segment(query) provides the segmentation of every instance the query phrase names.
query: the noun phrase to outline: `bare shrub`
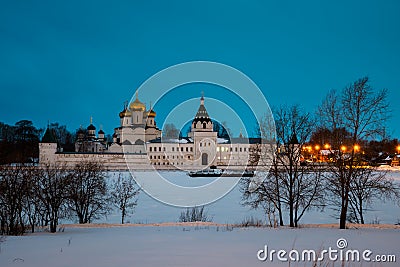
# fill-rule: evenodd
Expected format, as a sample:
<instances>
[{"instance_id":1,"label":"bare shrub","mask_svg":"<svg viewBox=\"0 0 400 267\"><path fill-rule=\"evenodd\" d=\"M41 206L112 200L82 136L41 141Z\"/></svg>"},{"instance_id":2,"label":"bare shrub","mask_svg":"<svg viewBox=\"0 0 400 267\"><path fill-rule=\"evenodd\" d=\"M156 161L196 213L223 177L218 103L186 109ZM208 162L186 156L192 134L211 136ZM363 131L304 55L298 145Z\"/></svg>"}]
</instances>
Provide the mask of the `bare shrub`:
<instances>
[{"instance_id":1,"label":"bare shrub","mask_svg":"<svg viewBox=\"0 0 400 267\"><path fill-rule=\"evenodd\" d=\"M235 224L235 227L263 227L268 226L260 219L256 218L252 216L248 217L246 217L241 223Z\"/></svg>"},{"instance_id":2,"label":"bare shrub","mask_svg":"<svg viewBox=\"0 0 400 267\"><path fill-rule=\"evenodd\" d=\"M212 220L212 218L208 216L207 211L204 210L204 206L200 207L187 208L185 211L182 211L179 218L179 222L211 222Z\"/></svg>"}]
</instances>

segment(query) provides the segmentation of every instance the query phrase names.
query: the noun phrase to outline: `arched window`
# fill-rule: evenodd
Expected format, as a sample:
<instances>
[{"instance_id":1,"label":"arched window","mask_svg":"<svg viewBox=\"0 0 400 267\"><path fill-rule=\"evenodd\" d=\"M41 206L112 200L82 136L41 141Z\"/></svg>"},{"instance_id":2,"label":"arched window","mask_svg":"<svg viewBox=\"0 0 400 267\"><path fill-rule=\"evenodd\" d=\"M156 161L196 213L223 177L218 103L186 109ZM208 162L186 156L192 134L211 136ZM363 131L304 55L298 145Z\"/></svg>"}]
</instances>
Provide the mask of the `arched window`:
<instances>
[{"instance_id":1,"label":"arched window","mask_svg":"<svg viewBox=\"0 0 400 267\"><path fill-rule=\"evenodd\" d=\"M203 129L206 129L206 123L204 121L203 125Z\"/></svg>"},{"instance_id":2,"label":"arched window","mask_svg":"<svg viewBox=\"0 0 400 267\"><path fill-rule=\"evenodd\" d=\"M140 139L137 139L134 144L137 145L143 145L144 143L144 141Z\"/></svg>"},{"instance_id":3,"label":"arched window","mask_svg":"<svg viewBox=\"0 0 400 267\"><path fill-rule=\"evenodd\" d=\"M207 153L203 153L202 156L202 165L207 165L208 163L208 154Z\"/></svg>"}]
</instances>

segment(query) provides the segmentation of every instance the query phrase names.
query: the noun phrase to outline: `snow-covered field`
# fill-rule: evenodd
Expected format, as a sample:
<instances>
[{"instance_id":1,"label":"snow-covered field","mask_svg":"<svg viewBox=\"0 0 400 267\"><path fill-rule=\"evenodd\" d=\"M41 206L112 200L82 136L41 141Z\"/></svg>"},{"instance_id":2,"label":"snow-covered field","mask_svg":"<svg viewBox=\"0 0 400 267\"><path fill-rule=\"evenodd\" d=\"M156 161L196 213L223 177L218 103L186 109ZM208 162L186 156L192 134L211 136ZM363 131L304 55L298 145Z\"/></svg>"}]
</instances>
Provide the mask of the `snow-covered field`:
<instances>
[{"instance_id":1,"label":"snow-covered field","mask_svg":"<svg viewBox=\"0 0 400 267\"><path fill-rule=\"evenodd\" d=\"M53 266L94 266L98 267L121 266L139 266L144 267L169 266L173 267L186 266L313 266L313 261L289 262L282 262L273 254L273 260L260 261L257 257L258 251L268 246L268 250L284 250L288 252L295 248L300 254L304 250L315 250L318 254L324 249L333 249L338 251L336 255L340 258L336 240L343 238L347 241L347 247L343 249L344 253L349 249L361 251L370 250L372 254L367 256L372 260L377 255L395 255L398 262L400 259L399 246L400 236L400 229L357 229L341 230L330 228L275 229L267 228L227 228L223 226L181 226L144 226L93 228L74 228L66 226L65 230L56 234L42 233L20 237L10 237L1 245L0 266L28 266L32 267ZM350 262L343 266L399 266L396 262L381 263L360 261L361 262ZM325 264L330 261L326 253L324 259ZM341 266L338 260L334 266ZM265 256L261 252L260 257ZM327 266L322 264L316 266Z\"/></svg>"},{"instance_id":2,"label":"snow-covered field","mask_svg":"<svg viewBox=\"0 0 400 267\"><path fill-rule=\"evenodd\" d=\"M61 231L54 234L42 232L19 237L7 237L5 241L0 243L0 267L13 266L161 266L310 266L326 266L329 261L328 255L324 253L324 262L313 265L313 261L289 262L280 262L275 251L273 262L268 258L261 262L256 256L265 257L263 250L267 246L269 250L284 250L288 253L282 257L287 259L290 251L295 249L301 254L303 250L314 250L319 253L330 248L345 253L349 250L356 250L362 253L368 249L372 253L366 256L373 261L377 255L389 256L394 255L398 261L381 263L371 261L347 262L344 266L399 266L400 258L400 226L393 226L400 218L400 207L395 203L375 203L367 213L366 223L379 220L381 224L363 228L351 226L348 230L337 230L337 221L332 210L328 208L323 212L309 211L301 222L303 226L299 229L281 228L234 228L224 225L241 222L247 217L263 218L262 211L255 211L240 205L241 195L238 186L217 202L205 206L214 223L192 224L176 224L182 209L169 206L155 200L141 191L135 214L127 220L133 223L141 223L136 225L111 225L119 222L120 218L117 212L97 222L104 224L85 227L68 224L60 227ZM201 186L213 180L205 178L194 179L181 172L164 172L164 176L170 181L183 186ZM348 245L342 249L338 249L337 241L344 238ZM390 172L389 175L394 179L400 181L400 172ZM110 178L116 177L118 173L109 173ZM333 266L343 266L337 260ZM173 222L157 225L161 222ZM322 228L319 224L325 224ZM305 224L315 224L311 226Z\"/></svg>"}]
</instances>

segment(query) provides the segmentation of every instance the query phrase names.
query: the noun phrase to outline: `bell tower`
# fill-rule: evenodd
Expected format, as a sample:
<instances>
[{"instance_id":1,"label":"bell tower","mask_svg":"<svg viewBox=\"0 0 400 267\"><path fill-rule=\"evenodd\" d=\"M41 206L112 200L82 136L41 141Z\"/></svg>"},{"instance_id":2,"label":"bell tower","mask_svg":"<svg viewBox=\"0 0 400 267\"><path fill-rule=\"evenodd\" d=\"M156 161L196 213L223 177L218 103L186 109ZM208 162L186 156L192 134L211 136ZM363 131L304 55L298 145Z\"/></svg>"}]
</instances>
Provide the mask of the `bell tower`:
<instances>
[{"instance_id":1,"label":"bell tower","mask_svg":"<svg viewBox=\"0 0 400 267\"><path fill-rule=\"evenodd\" d=\"M197 112L195 117L192 122L191 127L191 131L189 132L188 137L193 139L194 145L194 157L196 161L199 161L198 165L206 167L213 164L215 161L217 142L217 132L213 132L213 123L209 116L204 104L204 95L200 99L200 105Z\"/></svg>"}]
</instances>

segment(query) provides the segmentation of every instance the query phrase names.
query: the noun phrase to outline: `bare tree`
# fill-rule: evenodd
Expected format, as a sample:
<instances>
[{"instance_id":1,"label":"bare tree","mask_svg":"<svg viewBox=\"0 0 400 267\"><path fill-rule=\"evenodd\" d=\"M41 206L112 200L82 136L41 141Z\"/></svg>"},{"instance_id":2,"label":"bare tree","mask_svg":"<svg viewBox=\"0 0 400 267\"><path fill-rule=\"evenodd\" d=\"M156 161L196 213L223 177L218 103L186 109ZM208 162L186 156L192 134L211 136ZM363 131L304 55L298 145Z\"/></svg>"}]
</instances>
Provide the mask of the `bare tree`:
<instances>
[{"instance_id":1,"label":"bare tree","mask_svg":"<svg viewBox=\"0 0 400 267\"><path fill-rule=\"evenodd\" d=\"M67 189L71 181L71 172L65 165L57 164L47 165L43 167L41 172L37 179L37 183L36 187L38 199L39 199L46 211L45 212L48 217L50 229L52 233L56 232L59 220L59 218L63 217L62 210L65 205L67 201L68 194Z\"/></svg>"},{"instance_id":2,"label":"bare tree","mask_svg":"<svg viewBox=\"0 0 400 267\"><path fill-rule=\"evenodd\" d=\"M173 123L168 123L164 125L163 132L163 138L170 139L178 139L179 135L179 131Z\"/></svg>"},{"instance_id":3,"label":"bare tree","mask_svg":"<svg viewBox=\"0 0 400 267\"><path fill-rule=\"evenodd\" d=\"M377 171L372 168L355 168L354 173L355 179L351 179L349 199L349 205L350 209L349 216L354 222L363 224L365 223L364 216L365 210L372 204L375 199L385 200L398 198L399 194L399 191L393 180L386 177L386 171Z\"/></svg>"},{"instance_id":4,"label":"bare tree","mask_svg":"<svg viewBox=\"0 0 400 267\"><path fill-rule=\"evenodd\" d=\"M320 171L310 166L300 166L302 148L311 135L314 126L314 122L309 113L303 113L298 106L293 106L289 108L280 108L275 113L275 117L278 142L283 145L278 148L276 161L278 166L276 176L278 176L282 202L289 208L289 225L292 227L297 227L299 221L307 210L312 207L320 207L323 194L323 186Z\"/></svg>"},{"instance_id":5,"label":"bare tree","mask_svg":"<svg viewBox=\"0 0 400 267\"><path fill-rule=\"evenodd\" d=\"M256 189L250 190L244 192L244 197L247 203L255 207L262 205L270 207L263 202L272 202L279 214L280 225L283 225L283 207L287 207L289 211L289 225L292 227L297 227L299 221L308 209L321 206L323 195L323 186L321 176L321 172L317 169L312 169L312 166L300 166L301 152L303 146L310 136L314 125L313 121L308 113L303 113L298 106L293 106L289 108L281 107L274 112L276 127L276 144L275 149L268 161L272 164L266 177L256 187ZM250 183L245 186L251 188ZM264 130L260 128L262 133Z\"/></svg>"},{"instance_id":6,"label":"bare tree","mask_svg":"<svg viewBox=\"0 0 400 267\"><path fill-rule=\"evenodd\" d=\"M243 177L241 181L243 194L242 198L243 200L243 204L255 209L261 208L266 212L267 220L271 226L277 224L277 220L276 217L278 216L280 226L284 226L283 215L283 205L281 200L281 196L278 176L274 175L272 169L266 176L262 178L260 182L253 183L252 179L245 177Z\"/></svg>"},{"instance_id":7,"label":"bare tree","mask_svg":"<svg viewBox=\"0 0 400 267\"><path fill-rule=\"evenodd\" d=\"M60 125L60 124L56 122L54 123L50 123L49 128L52 130L55 137L60 146L65 150L63 151L74 151L74 141L76 137L76 136L69 131L67 129L65 125Z\"/></svg>"},{"instance_id":8,"label":"bare tree","mask_svg":"<svg viewBox=\"0 0 400 267\"><path fill-rule=\"evenodd\" d=\"M121 212L121 224L125 224L125 217L130 215L134 210L137 204L137 197L140 191L140 189L134 180L131 176L123 176L119 174L118 178L113 182L112 187L110 194L111 195L111 199L115 206L119 208Z\"/></svg>"},{"instance_id":9,"label":"bare tree","mask_svg":"<svg viewBox=\"0 0 400 267\"><path fill-rule=\"evenodd\" d=\"M68 203L70 210L78 216L79 222L80 224L89 223L94 219L98 219L99 217L104 216L109 212L109 208L107 198L107 189L105 179L105 174L100 163L91 161L85 161L76 164L73 170L70 183L67 189L69 202Z\"/></svg>"},{"instance_id":10,"label":"bare tree","mask_svg":"<svg viewBox=\"0 0 400 267\"><path fill-rule=\"evenodd\" d=\"M24 173L24 169L21 165L13 166L0 166L0 197L1 233L9 235L22 235L25 231L25 222L23 212L23 208L24 196L26 189L26 181Z\"/></svg>"},{"instance_id":11,"label":"bare tree","mask_svg":"<svg viewBox=\"0 0 400 267\"><path fill-rule=\"evenodd\" d=\"M50 223L50 215L55 206L49 204L54 200L52 191L57 189L53 177L48 178L46 175L50 173L30 165L22 164L11 166L0 166L0 232L11 235L24 234L29 223L32 234L35 230L35 228L41 221L41 216L45 216Z\"/></svg>"},{"instance_id":12,"label":"bare tree","mask_svg":"<svg viewBox=\"0 0 400 267\"><path fill-rule=\"evenodd\" d=\"M278 213L279 223L280 227L284 225L283 216L283 209L281 199L281 195L278 176L277 153L278 143L277 145L275 122L272 116L265 115L256 126L255 130L260 140L259 144L254 145L250 154L249 162L251 166L257 166L258 171L255 178L249 178L243 177L241 180L241 187L243 204L251 207L255 209L262 208L265 212L270 225L276 225L276 212Z\"/></svg>"},{"instance_id":13,"label":"bare tree","mask_svg":"<svg viewBox=\"0 0 400 267\"><path fill-rule=\"evenodd\" d=\"M232 137L232 133L228 126L227 127L227 122L223 121L224 122L215 121L217 120L212 120L213 124L213 131L217 132L217 136L221 138L229 139Z\"/></svg>"},{"instance_id":14,"label":"bare tree","mask_svg":"<svg viewBox=\"0 0 400 267\"><path fill-rule=\"evenodd\" d=\"M341 133L337 129L343 129L350 133L350 138L345 139L339 134L332 136L332 141L331 148L334 155L334 163L328 174L329 189L339 198L340 204L340 228L345 230L348 212L350 196L353 185L357 184L362 185L359 181L362 177L358 168L362 161L360 153L358 153L358 145L365 139L381 136L385 133L385 121L388 116L387 91L383 90L375 92L369 84L368 76L360 79L348 86L339 94L334 90L329 93L318 110L318 114L321 119L321 125L329 130L333 133Z\"/></svg>"},{"instance_id":15,"label":"bare tree","mask_svg":"<svg viewBox=\"0 0 400 267\"><path fill-rule=\"evenodd\" d=\"M42 174L42 170L38 168L34 167L30 167L25 169L25 188L23 200L23 208L26 219L30 226L32 234L35 232L35 228L39 223L43 214L47 215L43 206L39 198L38 192L40 192L38 186L38 180Z\"/></svg>"}]
</instances>

